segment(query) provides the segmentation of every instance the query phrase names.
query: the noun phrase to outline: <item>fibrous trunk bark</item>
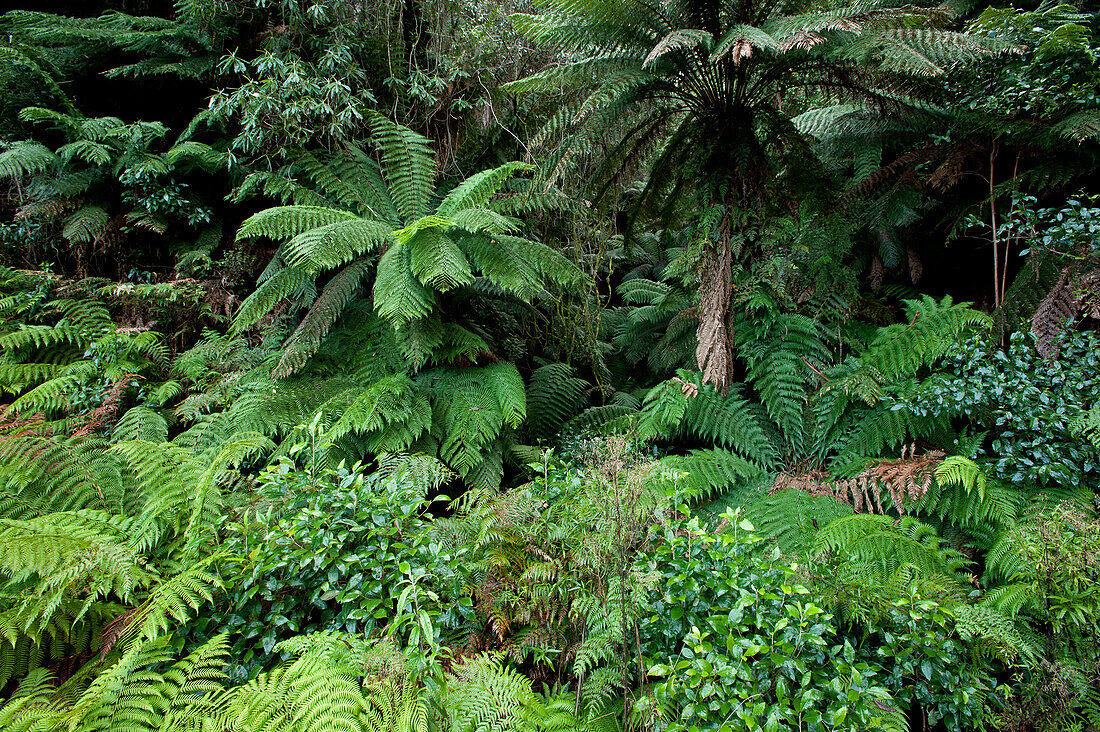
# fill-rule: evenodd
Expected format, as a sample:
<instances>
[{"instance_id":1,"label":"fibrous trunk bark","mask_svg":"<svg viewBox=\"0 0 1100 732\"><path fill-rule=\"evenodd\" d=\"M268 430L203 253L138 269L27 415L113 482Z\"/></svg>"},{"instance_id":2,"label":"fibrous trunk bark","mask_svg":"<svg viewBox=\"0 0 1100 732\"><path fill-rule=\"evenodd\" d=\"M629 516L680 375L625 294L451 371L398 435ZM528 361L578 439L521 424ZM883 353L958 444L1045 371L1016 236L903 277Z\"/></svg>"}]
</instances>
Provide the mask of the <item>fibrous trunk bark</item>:
<instances>
[{"instance_id":1,"label":"fibrous trunk bark","mask_svg":"<svg viewBox=\"0 0 1100 732\"><path fill-rule=\"evenodd\" d=\"M713 384L725 395L733 378L733 329L730 321L731 312L733 257L728 219L723 221L716 241L704 249L698 268L700 287L700 322L697 333L696 361L703 376L703 383Z\"/></svg>"},{"instance_id":2,"label":"fibrous trunk bark","mask_svg":"<svg viewBox=\"0 0 1100 732\"><path fill-rule=\"evenodd\" d=\"M754 133L755 125L753 112L745 107L739 107L726 114L724 131L715 144L706 169L714 181L725 181L714 189L712 204L722 205L723 214L715 238L705 244L697 269L700 291L700 322L697 334L696 362L703 375L703 383L714 384L725 396L734 378L734 331L731 320L734 263L733 236L735 228L740 236L737 257L746 256L742 249L747 227L762 226L763 190L769 167L766 152Z\"/></svg>"}]
</instances>

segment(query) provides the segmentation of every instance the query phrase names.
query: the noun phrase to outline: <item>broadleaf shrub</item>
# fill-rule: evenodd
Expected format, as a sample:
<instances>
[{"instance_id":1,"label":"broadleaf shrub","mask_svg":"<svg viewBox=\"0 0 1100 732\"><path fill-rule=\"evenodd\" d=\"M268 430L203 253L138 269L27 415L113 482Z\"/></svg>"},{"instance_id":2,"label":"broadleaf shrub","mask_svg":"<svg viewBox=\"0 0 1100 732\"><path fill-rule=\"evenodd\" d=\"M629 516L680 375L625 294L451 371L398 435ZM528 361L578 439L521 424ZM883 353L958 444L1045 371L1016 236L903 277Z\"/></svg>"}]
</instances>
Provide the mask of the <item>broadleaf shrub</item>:
<instances>
[{"instance_id":1,"label":"broadleaf shrub","mask_svg":"<svg viewBox=\"0 0 1100 732\"><path fill-rule=\"evenodd\" d=\"M423 482L404 472L386 476L366 472L359 465L334 469L299 468L286 457L261 473L257 492L262 502L242 511L236 521L226 524L224 549L231 558L220 566L227 592L219 606L200 630L237 633L233 650L241 674L253 675L270 659L278 643L295 635L325 630L338 630L370 636L385 634L411 646L437 647L449 617L461 615L466 602L453 594L458 578L455 567L464 549L449 550L433 540L425 511L430 503Z\"/></svg>"}]
</instances>

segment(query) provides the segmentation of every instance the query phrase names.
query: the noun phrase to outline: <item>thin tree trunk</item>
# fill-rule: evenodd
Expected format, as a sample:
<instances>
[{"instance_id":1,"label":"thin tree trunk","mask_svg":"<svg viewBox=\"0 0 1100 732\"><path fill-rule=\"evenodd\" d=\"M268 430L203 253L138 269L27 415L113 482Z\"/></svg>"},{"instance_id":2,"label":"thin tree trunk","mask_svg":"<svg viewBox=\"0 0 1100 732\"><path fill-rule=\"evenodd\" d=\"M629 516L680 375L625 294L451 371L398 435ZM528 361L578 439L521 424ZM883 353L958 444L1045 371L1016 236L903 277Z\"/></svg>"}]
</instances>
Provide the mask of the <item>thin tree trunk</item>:
<instances>
[{"instance_id":1,"label":"thin tree trunk","mask_svg":"<svg viewBox=\"0 0 1100 732\"><path fill-rule=\"evenodd\" d=\"M1001 291L1000 286L1001 278L999 260L999 241L998 237L995 192L994 179L994 168L997 150L996 142L993 143L990 156L990 170L989 179L993 256L993 273L994 307L999 309L1001 301Z\"/></svg>"}]
</instances>

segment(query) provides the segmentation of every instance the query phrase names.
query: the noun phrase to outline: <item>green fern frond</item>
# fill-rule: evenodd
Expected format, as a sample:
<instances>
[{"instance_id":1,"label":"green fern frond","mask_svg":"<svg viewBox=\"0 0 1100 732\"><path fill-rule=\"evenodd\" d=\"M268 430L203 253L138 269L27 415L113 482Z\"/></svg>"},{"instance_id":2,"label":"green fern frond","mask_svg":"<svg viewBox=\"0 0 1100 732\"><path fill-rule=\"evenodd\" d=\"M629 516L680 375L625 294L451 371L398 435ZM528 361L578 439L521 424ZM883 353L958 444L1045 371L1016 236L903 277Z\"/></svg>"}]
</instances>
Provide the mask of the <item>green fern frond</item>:
<instances>
[{"instance_id":1,"label":"green fern frond","mask_svg":"<svg viewBox=\"0 0 1100 732\"><path fill-rule=\"evenodd\" d=\"M734 450L750 461L765 469L776 467L780 458L779 452L769 437L760 414L739 392L739 388L735 386L724 396L713 387L701 387L696 397L688 400L680 426L680 434Z\"/></svg>"},{"instance_id":2,"label":"green fern frond","mask_svg":"<svg viewBox=\"0 0 1100 732\"><path fill-rule=\"evenodd\" d=\"M156 443L167 441L169 426L164 416L154 410L141 406L135 406L125 412L119 419L112 431L112 438L117 441L139 440Z\"/></svg>"},{"instance_id":3,"label":"green fern frond","mask_svg":"<svg viewBox=\"0 0 1100 732\"><path fill-rule=\"evenodd\" d=\"M837 519L822 527L814 541L814 551L818 554L836 552L865 568L881 579L891 578L902 568L909 567L927 577L944 576L952 580L965 565L959 553L944 545L934 529L909 516L898 519L887 516L867 514L858 514Z\"/></svg>"},{"instance_id":4,"label":"green fern frond","mask_svg":"<svg viewBox=\"0 0 1100 732\"><path fill-rule=\"evenodd\" d=\"M813 364L819 364L818 370L831 361L831 353L825 345L821 326L811 318L799 315L780 314L758 315L742 319L739 323L737 341L748 362L748 376L770 417L782 430L786 440L796 455L805 451L803 416L808 399L808 386L816 377Z\"/></svg>"},{"instance_id":5,"label":"green fern frond","mask_svg":"<svg viewBox=\"0 0 1100 732\"><path fill-rule=\"evenodd\" d=\"M728 450L716 449L698 449L689 451L686 455L668 456L657 461L660 467L669 471L674 476L673 481L679 490L683 491L689 503L695 504L707 501L717 495L727 494L736 488L760 476L761 470L759 466Z\"/></svg>"},{"instance_id":6,"label":"green fern frond","mask_svg":"<svg viewBox=\"0 0 1100 732\"><path fill-rule=\"evenodd\" d=\"M437 228L427 228L417 232L405 245L409 250L409 264L412 272L424 286L442 293L470 283L474 279L470 265L462 251L451 238Z\"/></svg>"},{"instance_id":7,"label":"green fern frond","mask_svg":"<svg viewBox=\"0 0 1100 732\"><path fill-rule=\"evenodd\" d=\"M502 363L480 368L443 368L424 372L422 377L430 383L443 434L440 450L441 458L461 475L467 475L484 460L483 451L498 438L505 425L518 429L526 414L526 399L523 381L513 364Z\"/></svg>"},{"instance_id":8,"label":"green fern frond","mask_svg":"<svg viewBox=\"0 0 1100 732\"><path fill-rule=\"evenodd\" d=\"M867 351L860 355L859 360L861 366L890 380L897 380L916 374L919 368L931 365L968 334L977 332L992 325L989 316L968 307L966 303L954 304L950 296L938 301L926 295L920 300L905 300L906 313L909 323L887 326L881 330Z\"/></svg>"},{"instance_id":9,"label":"green fern frond","mask_svg":"<svg viewBox=\"0 0 1100 732\"><path fill-rule=\"evenodd\" d=\"M527 678L488 655L481 655L468 660L455 668L448 676L441 702L453 732L517 732L521 729L519 715L520 711L533 695L530 682Z\"/></svg>"},{"instance_id":10,"label":"green fern frond","mask_svg":"<svg viewBox=\"0 0 1100 732\"><path fill-rule=\"evenodd\" d=\"M229 334L236 336L246 329L254 325L272 310L276 304L300 291L315 281L316 273L300 267L286 267L264 282L250 295L244 300L235 316Z\"/></svg>"},{"instance_id":11,"label":"green fern frond","mask_svg":"<svg viewBox=\"0 0 1100 732\"><path fill-rule=\"evenodd\" d=\"M344 268L330 280L285 344L283 352L272 373L275 378L284 378L302 369L319 348L323 340L356 293L371 264L368 259L358 259Z\"/></svg>"},{"instance_id":12,"label":"green fern frond","mask_svg":"<svg viewBox=\"0 0 1100 732\"><path fill-rule=\"evenodd\" d=\"M14 179L44 173L60 165L61 161L58 155L44 145L35 141L27 140L10 144L0 155L0 178L7 179Z\"/></svg>"},{"instance_id":13,"label":"green fern frond","mask_svg":"<svg viewBox=\"0 0 1100 732\"><path fill-rule=\"evenodd\" d=\"M751 502L746 506L745 515L762 537L774 537L782 550L795 555L812 556L817 536L820 529L841 518L852 515L852 508L831 496L813 496L802 490L788 489L771 493Z\"/></svg>"},{"instance_id":14,"label":"green fern frond","mask_svg":"<svg viewBox=\"0 0 1100 732\"><path fill-rule=\"evenodd\" d=\"M517 162L510 162L489 170L482 171L467 178L450 192L437 207L436 214L445 218L452 218L465 209L475 209L483 207L502 189L505 184L519 172L531 172L535 167L528 164Z\"/></svg>"},{"instance_id":15,"label":"green fern frond","mask_svg":"<svg viewBox=\"0 0 1100 732\"><path fill-rule=\"evenodd\" d=\"M284 244L279 251L284 261L291 266L302 267L311 271L316 271L338 267L357 257L368 254L385 245L390 239L392 233L390 227L381 223L357 218L349 220L339 221L315 227L296 235Z\"/></svg>"},{"instance_id":16,"label":"green fern frond","mask_svg":"<svg viewBox=\"0 0 1100 732\"><path fill-rule=\"evenodd\" d=\"M374 287L374 301L376 310L381 317L389 321L395 326L400 326L426 317L431 313L434 302L434 293L420 282L413 274L410 249L408 245L394 244L384 253L378 263Z\"/></svg>"},{"instance_id":17,"label":"green fern frond","mask_svg":"<svg viewBox=\"0 0 1100 732\"><path fill-rule=\"evenodd\" d=\"M296 205L266 209L249 217L240 227L236 236L238 241L249 238L264 237L278 241L289 239L316 228L342 222L359 220L355 214L328 207Z\"/></svg>"},{"instance_id":18,"label":"green fern frond","mask_svg":"<svg viewBox=\"0 0 1100 732\"><path fill-rule=\"evenodd\" d=\"M584 380L575 376L575 370L567 364L553 363L539 368L532 374L527 389L527 415L526 424L532 434L542 436L553 436L569 420L577 415L587 400L587 395L590 385Z\"/></svg>"},{"instance_id":19,"label":"green fern frond","mask_svg":"<svg viewBox=\"0 0 1100 732\"><path fill-rule=\"evenodd\" d=\"M961 638L979 649L986 649L1007 663L1012 663L1021 658L1030 663L1038 661L1042 654L1042 648L1026 636L1009 616L994 609L989 603L975 605L961 604L954 608L953 612L956 618L955 627Z\"/></svg>"},{"instance_id":20,"label":"green fern frond","mask_svg":"<svg viewBox=\"0 0 1100 732\"><path fill-rule=\"evenodd\" d=\"M405 222L411 222L429 213L428 208L432 190L435 167L434 156L428 139L398 124L375 112L371 116L372 142L380 152L382 172L392 199L396 208Z\"/></svg>"},{"instance_id":21,"label":"green fern frond","mask_svg":"<svg viewBox=\"0 0 1100 732\"><path fill-rule=\"evenodd\" d=\"M1070 428L1085 438L1095 447L1100 449L1100 406L1094 406L1092 409L1082 414L1071 422Z\"/></svg>"}]
</instances>

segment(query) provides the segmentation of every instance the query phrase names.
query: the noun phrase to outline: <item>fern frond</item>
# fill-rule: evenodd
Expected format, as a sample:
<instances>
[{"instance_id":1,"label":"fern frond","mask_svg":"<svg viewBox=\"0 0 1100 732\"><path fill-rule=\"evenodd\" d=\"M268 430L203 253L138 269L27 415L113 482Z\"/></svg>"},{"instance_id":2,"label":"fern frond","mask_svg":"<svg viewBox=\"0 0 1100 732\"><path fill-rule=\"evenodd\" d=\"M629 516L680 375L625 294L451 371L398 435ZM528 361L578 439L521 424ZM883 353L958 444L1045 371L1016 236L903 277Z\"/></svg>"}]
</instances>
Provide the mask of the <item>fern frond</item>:
<instances>
[{"instance_id":1,"label":"fern frond","mask_svg":"<svg viewBox=\"0 0 1100 732\"><path fill-rule=\"evenodd\" d=\"M58 155L41 143L34 141L28 140L10 144L0 155L0 178L4 179L25 177L40 174L48 171L59 165L61 161Z\"/></svg>"},{"instance_id":2,"label":"fern frond","mask_svg":"<svg viewBox=\"0 0 1100 732\"><path fill-rule=\"evenodd\" d=\"M323 340L356 293L372 262L366 259L358 259L344 268L330 280L285 344L283 352L272 373L275 378L284 378L300 370L316 352Z\"/></svg>"},{"instance_id":3,"label":"fern frond","mask_svg":"<svg viewBox=\"0 0 1100 732\"><path fill-rule=\"evenodd\" d=\"M352 213L333 208L317 206L293 205L266 209L249 217L238 230L236 237L238 241L249 238L264 237L277 241L290 239L311 230L341 222L356 221L359 217Z\"/></svg>"},{"instance_id":4,"label":"fern frond","mask_svg":"<svg viewBox=\"0 0 1100 732\"><path fill-rule=\"evenodd\" d=\"M404 245L409 251L409 265L413 273L421 283L427 287L441 292L445 292L470 283L473 279L471 268L464 254L451 238L436 227L420 230Z\"/></svg>"},{"instance_id":5,"label":"fern frond","mask_svg":"<svg viewBox=\"0 0 1100 732\"><path fill-rule=\"evenodd\" d=\"M745 515L762 537L774 537L782 550L795 555L812 556L817 535L820 529L843 517L852 515L851 507L828 495L812 495L804 490L788 489L773 492L749 503L745 509Z\"/></svg>"},{"instance_id":6,"label":"fern frond","mask_svg":"<svg viewBox=\"0 0 1100 732\"><path fill-rule=\"evenodd\" d=\"M339 221L310 229L295 236L280 248L280 253L286 264L316 271L340 266L355 258L372 252L389 242L392 233L389 225L357 218L351 220Z\"/></svg>"},{"instance_id":7,"label":"fern frond","mask_svg":"<svg viewBox=\"0 0 1100 732\"><path fill-rule=\"evenodd\" d=\"M954 304L950 296L938 301L926 295L920 300L905 300L906 315L911 321L907 324L892 325L881 329L868 350L859 357L860 364L890 380L898 380L915 374L920 367L931 365L968 334L990 326L990 317L969 307L966 303Z\"/></svg>"},{"instance_id":8,"label":"fern frond","mask_svg":"<svg viewBox=\"0 0 1100 732\"><path fill-rule=\"evenodd\" d=\"M242 303L235 316L229 334L236 336L246 329L254 325L272 310L277 303L293 295L314 282L316 273L302 267L286 267L264 282L250 295Z\"/></svg>"},{"instance_id":9,"label":"fern frond","mask_svg":"<svg viewBox=\"0 0 1100 732\"><path fill-rule=\"evenodd\" d=\"M379 261L374 286L374 301L376 310L381 317L398 326L424 318L431 312L434 301L434 293L420 282L413 274L410 247L402 244L394 244L384 253Z\"/></svg>"},{"instance_id":10,"label":"fern frond","mask_svg":"<svg viewBox=\"0 0 1100 732\"><path fill-rule=\"evenodd\" d=\"M395 207L405 222L411 222L429 213L428 208L432 189L435 167L434 156L428 139L392 121L380 114L374 112L371 116L372 142L380 152L382 172Z\"/></svg>"},{"instance_id":11,"label":"fern frond","mask_svg":"<svg viewBox=\"0 0 1100 732\"><path fill-rule=\"evenodd\" d=\"M527 389L527 415L526 424L533 434L539 436L553 436L570 419L576 415L585 403L590 384L575 375L575 371L571 366L561 363L553 363L539 368L532 374Z\"/></svg>"},{"instance_id":12,"label":"fern frond","mask_svg":"<svg viewBox=\"0 0 1100 732\"><path fill-rule=\"evenodd\" d=\"M527 678L488 655L481 655L468 660L455 668L448 676L442 702L452 729L456 732L518 732L521 728L518 716L521 709L533 695L530 682Z\"/></svg>"},{"instance_id":13,"label":"fern frond","mask_svg":"<svg viewBox=\"0 0 1100 732\"><path fill-rule=\"evenodd\" d=\"M478 172L466 179L447 194L436 210L436 214L445 218L452 218L464 210L484 207L517 172L528 172L534 170L534 166L518 162L509 162L495 168Z\"/></svg>"},{"instance_id":14,"label":"fern frond","mask_svg":"<svg viewBox=\"0 0 1100 732\"><path fill-rule=\"evenodd\" d=\"M897 519L887 516L866 514L837 518L819 531L814 543L815 553L837 552L884 579L893 576L903 567L911 567L924 576L944 576L952 578L965 566L958 552L944 546L934 529L909 516Z\"/></svg>"},{"instance_id":15,"label":"fern frond","mask_svg":"<svg viewBox=\"0 0 1100 732\"><path fill-rule=\"evenodd\" d=\"M140 440L156 443L167 441L168 433L168 423L164 416L154 410L140 406L135 406L125 412L119 419L112 432L112 438L117 441Z\"/></svg>"},{"instance_id":16,"label":"fern frond","mask_svg":"<svg viewBox=\"0 0 1100 732\"><path fill-rule=\"evenodd\" d=\"M761 475L761 470L759 466L728 450L716 449L698 449L689 451L686 455L669 456L659 460L658 465L675 476L673 480L677 487L684 492L689 503L699 503L707 501L717 495L725 494Z\"/></svg>"}]
</instances>

